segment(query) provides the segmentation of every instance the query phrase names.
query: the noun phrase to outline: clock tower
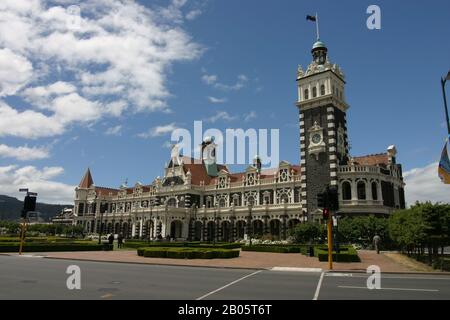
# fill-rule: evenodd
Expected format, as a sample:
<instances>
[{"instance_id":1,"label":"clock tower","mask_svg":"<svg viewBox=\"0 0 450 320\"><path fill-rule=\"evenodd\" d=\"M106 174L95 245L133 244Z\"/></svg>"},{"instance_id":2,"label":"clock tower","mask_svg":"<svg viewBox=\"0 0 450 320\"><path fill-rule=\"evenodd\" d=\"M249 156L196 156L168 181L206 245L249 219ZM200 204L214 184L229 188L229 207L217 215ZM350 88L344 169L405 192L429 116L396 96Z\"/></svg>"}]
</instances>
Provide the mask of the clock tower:
<instances>
[{"instance_id":1,"label":"clock tower","mask_svg":"<svg viewBox=\"0 0 450 320\"><path fill-rule=\"evenodd\" d=\"M300 136L301 182L301 191L302 207L307 213L310 220L313 214L318 213L317 202L317 194L324 191L327 185L338 186L337 170L339 165L348 163L348 144L346 118L346 112L349 107L346 102L345 95L345 78L343 72L337 64L331 64L328 58L328 49L322 41L318 40L313 46L311 51L313 59L305 72L299 65L297 75L298 99L296 105L299 110Z\"/></svg>"}]
</instances>

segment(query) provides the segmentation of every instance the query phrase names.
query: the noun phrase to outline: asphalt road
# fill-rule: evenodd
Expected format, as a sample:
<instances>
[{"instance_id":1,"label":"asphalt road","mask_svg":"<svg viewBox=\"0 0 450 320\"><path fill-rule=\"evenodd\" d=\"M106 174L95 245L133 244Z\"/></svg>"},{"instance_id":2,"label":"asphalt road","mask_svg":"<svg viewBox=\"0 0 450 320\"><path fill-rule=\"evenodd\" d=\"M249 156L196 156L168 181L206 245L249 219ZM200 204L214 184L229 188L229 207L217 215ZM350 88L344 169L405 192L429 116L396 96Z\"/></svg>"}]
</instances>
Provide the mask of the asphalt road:
<instances>
[{"instance_id":1,"label":"asphalt road","mask_svg":"<svg viewBox=\"0 0 450 320\"><path fill-rule=\"evenodd\" d=\"M259 270L228 269L149 265L61 260L22 256L0 256L0 299L123 299L206 300L210 299L237 300L285 300L338 299L359 300L364 299L450 299L450 276L442 275L411 275L383 274L381 280L381 289L369 290L366 285L368 275L359 273L348 274L338 273L334 274L315 272L314 273ZM81 290L68 290L66 282L69 275L66 271L69 265L78 265L81 271Z\"/></svg>"}]
</instances>

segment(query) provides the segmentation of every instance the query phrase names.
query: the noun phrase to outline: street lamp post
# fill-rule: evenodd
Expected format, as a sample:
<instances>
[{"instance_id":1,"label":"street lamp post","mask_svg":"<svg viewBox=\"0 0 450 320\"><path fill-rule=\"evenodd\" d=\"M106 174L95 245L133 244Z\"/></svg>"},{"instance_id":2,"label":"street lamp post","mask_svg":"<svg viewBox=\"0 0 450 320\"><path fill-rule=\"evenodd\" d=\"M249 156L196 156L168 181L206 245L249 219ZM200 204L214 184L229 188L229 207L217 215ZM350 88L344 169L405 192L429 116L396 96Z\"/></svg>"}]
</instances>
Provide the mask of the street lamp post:
<instances>
[{"instance_id":1,"label":"street lamp post","mask_svg":"<svg viewBox=\"0 0 450 320\"><path fill-rule=\"evenodd\" d=\"M249 244L251 247L252 243L253 230L252 219L252 209L253 203L251 202L249 202L248 205L249 214L248 219L249 217L248 226L248 233L247 231L249 238Z\"/></svg>"},{"instance_id":2,"label":"street lamp post","mask_svg":"<svg viewBox=\"0 0 450 320\"><path fill-rule=\"evenodd\" d=\"M450 70L445 78L441 78L441 83L443 95L445 112L446 116L446 123L447 125L448 133L450 136L450 123L448 109L446 95L445 89L445 85L447 80L450 80Z\"/></svg>"},{"instance_id":3,"label":"street lamp post","mask_svg":"<svg viewBox=\"0 0 450 320\"><path fill-rule=\"evenodd\" d=\"M217 207L218 207L216 203L214 210L214 214L213 231L213 246L217 245L216 244L216 239L217 225L216 227L217 221L216 222L217 212Z\"/></svg>"}]
</instances>

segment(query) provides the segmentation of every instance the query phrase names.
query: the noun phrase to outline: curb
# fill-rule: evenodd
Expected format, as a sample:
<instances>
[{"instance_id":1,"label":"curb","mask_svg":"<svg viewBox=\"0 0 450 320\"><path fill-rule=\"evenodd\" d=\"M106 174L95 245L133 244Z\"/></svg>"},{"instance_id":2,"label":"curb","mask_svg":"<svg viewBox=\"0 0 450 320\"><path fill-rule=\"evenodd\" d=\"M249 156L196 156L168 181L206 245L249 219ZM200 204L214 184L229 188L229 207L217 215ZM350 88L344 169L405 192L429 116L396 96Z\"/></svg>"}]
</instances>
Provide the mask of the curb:
<instances>
[{"instance_id":1,"label":"curb","mask_svg":"<svg viewBox=\"0 0 450 320\"><path fill-rule=\"evenodd\" d=\"M88 262L107 263L133 264L136 265L146 265L150 266L154 265L159 266L180 267L203 268L226 269L252 270L270 270L270 268L244 267L217 266L210 266L188 265L173 264L161 263L151 263L131 261L117 261L105 260L83 259L70 258L62 257L58 257L44 256L43 258L47 259L58 260L84 261Z\"/></svg>"}]
</instances>

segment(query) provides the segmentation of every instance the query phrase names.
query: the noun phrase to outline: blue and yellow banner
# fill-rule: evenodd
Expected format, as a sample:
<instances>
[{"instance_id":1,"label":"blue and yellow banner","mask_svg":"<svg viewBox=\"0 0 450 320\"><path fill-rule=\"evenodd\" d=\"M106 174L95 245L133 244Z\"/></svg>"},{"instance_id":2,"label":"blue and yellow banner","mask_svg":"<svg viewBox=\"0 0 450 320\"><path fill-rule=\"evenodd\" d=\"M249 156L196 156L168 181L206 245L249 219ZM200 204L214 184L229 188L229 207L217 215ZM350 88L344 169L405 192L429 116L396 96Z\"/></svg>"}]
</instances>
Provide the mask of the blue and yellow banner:
<instances>
[{"instance_id":1,"label":"blue and yellow banner","mask_svg":"<svg viewBox=\"0 0 450 320\"><path fill-rule=\"evenodd\" d=\"M444 146L441 156L440 162L439 164L438 173L439 177L444 184L450 184L450 135L449 138Z\"/></svg>"}]
</instances>

